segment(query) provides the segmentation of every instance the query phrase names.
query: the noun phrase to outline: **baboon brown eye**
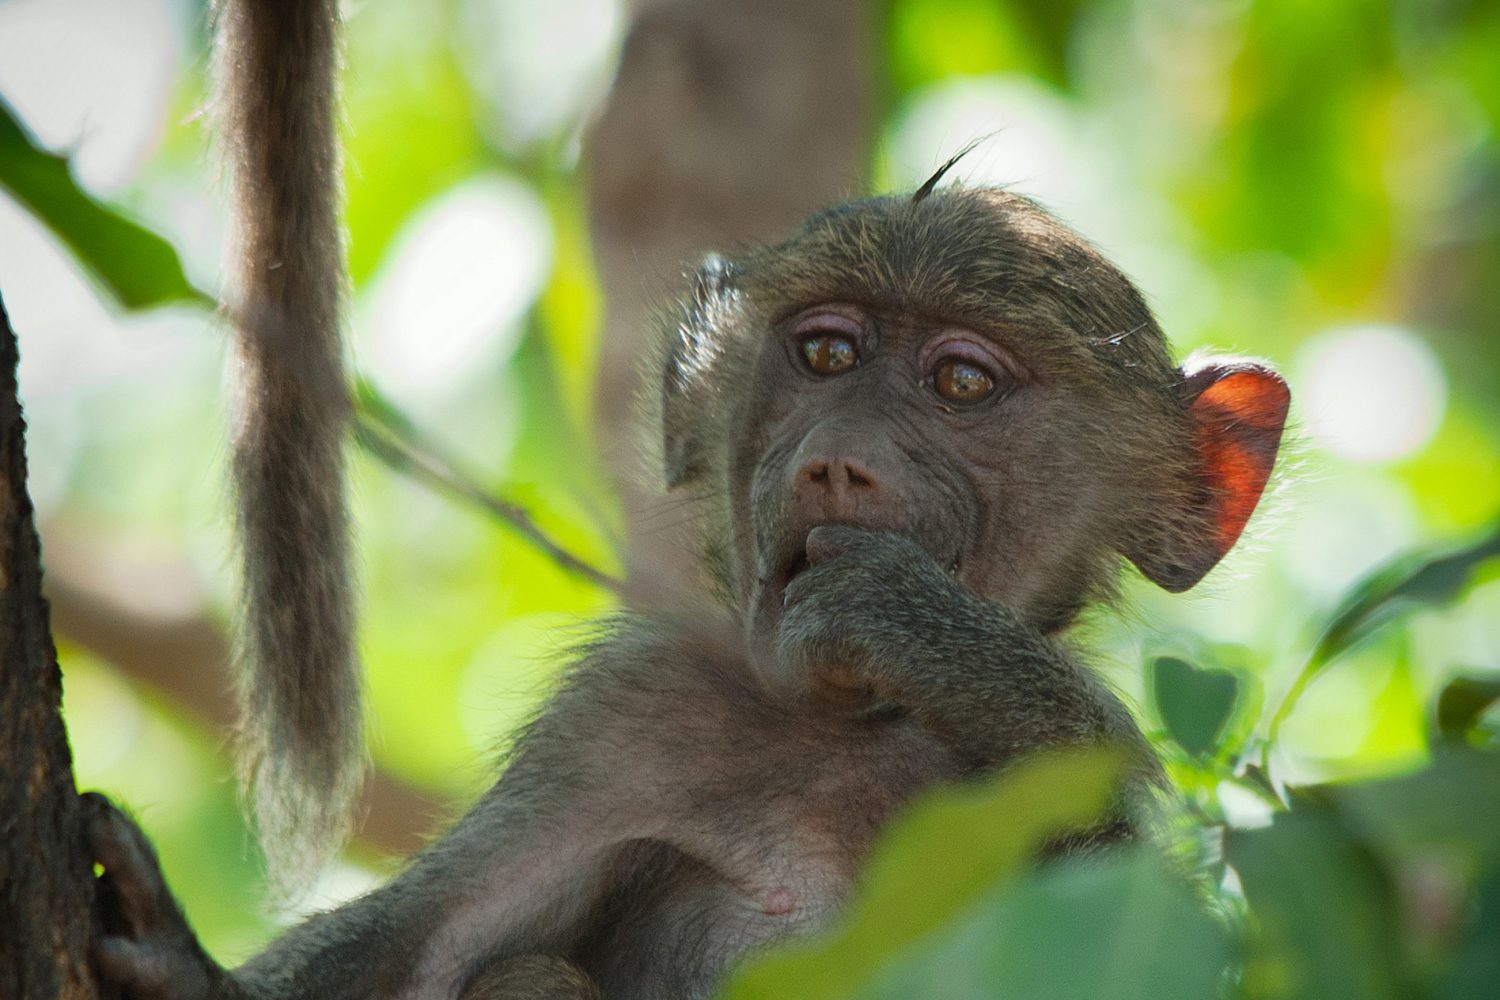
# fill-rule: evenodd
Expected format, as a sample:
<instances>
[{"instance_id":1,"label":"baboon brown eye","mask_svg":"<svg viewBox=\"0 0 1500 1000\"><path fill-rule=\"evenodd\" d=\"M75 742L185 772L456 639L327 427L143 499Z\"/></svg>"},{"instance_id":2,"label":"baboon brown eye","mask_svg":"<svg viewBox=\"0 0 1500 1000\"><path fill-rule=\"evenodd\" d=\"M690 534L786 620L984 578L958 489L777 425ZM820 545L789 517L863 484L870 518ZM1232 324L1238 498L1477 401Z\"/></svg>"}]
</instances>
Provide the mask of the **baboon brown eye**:
<instances>
[{"instance_id":1,"label":"baboon brown eye","mask_svg":"<svg viewBox=\"0 0 1500 1000\"><path fill-rule=\"evenodd\" d=\"M832 334L816 334L801 341L801 351L805 362L810 370L817 374L826 376L840 374L857 366L858 360L857 348L853 341L843 336Z\"/></svg>"},{"instance_id":2,"label":"baboon brown eye","mask_svg":"<svg viewBox=\"0 0 1500 1000\"><path fill-rule=\"evenodd\" d=\"M941 362L937 367L932 377L933 388L943 398L953 402L964 403L978 402L988 396L994 390L994 382L991 376L978 366L962 360L950 358Z\"/></svg>"}]
</instances>

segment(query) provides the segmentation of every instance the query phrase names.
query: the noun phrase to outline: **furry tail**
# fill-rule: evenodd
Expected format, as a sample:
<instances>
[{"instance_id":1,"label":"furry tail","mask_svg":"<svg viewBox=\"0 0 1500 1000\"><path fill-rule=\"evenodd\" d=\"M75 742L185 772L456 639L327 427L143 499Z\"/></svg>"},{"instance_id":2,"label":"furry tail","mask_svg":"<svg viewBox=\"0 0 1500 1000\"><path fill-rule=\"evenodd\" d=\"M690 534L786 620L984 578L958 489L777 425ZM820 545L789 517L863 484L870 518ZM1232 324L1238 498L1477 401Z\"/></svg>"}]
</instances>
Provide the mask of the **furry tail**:
<instances>
[{"instance_id":1,"label":"furry tail","mask_svg":"<svg viewBox=\"0 0 1500 1000\"><path fill-rule=\"evenodd\" d=\"M348 522L344 493L344 450L352 409L342 362L340 315L345 290L336 113L338 16L336 0L219 0L216 61L218 126L234 202L227 310L235 330L233 471L238 498L238 542L242 559L241 770L274 880L283 890L302 883L345 838L364 767Z\"/></svg>"}]
</instances>

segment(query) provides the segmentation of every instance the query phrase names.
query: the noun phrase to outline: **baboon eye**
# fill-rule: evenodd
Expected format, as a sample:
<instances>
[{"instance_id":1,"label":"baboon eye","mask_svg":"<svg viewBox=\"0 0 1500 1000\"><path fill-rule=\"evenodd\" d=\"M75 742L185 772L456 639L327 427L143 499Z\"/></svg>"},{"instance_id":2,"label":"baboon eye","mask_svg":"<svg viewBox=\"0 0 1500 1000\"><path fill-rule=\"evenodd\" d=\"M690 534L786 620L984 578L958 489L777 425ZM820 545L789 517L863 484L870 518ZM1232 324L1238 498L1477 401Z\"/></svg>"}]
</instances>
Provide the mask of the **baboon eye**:
<instances>
[{"instance_id":1,"label":"baboon eye","mask_svg":"<svg viewBox=\"0 0 1500 1000\"><path fill-rule=\"evenodd\" d=\"M974 403L987 397L994 390L994 380L986 371L974 364L957 358L948 358L939 363L932 376L932 388L943 398L956 403Z\"/></svg>"},{"instance_id":2,"label":"baboon eye","mask_svg":"<svg viewBox=\"0 0 1500 1000\"><path fill-rule=\"evenodd\" d=\"M858 363L858 351L854 341L841 335L826 333L810 335L801 341L801 352L808 369L817 374L827 376L840 374L856 367Z\"/></svg>"}]
</instances>

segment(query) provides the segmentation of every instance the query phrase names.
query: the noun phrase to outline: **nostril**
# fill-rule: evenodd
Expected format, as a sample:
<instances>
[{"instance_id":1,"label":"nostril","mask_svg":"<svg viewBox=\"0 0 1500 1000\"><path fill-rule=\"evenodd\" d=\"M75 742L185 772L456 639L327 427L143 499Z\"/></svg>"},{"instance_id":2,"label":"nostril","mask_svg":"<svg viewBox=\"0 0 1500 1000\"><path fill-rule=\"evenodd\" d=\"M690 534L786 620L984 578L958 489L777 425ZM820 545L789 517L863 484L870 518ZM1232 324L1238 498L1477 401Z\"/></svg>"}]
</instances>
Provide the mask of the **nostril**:
<instances>
[{"instance_id":1,"label":"nostril","mask_svg":"<svg viewBox=\"0 0 1500 1000\"><path fill-rule=\"evenodd\" d=\"M877 488L875 477L860 463L845 459L836 458L815 460L804 465L799 472L803 482L834 492L840 492L850 489L864 490Z\"/></svg>"}]
</instances>

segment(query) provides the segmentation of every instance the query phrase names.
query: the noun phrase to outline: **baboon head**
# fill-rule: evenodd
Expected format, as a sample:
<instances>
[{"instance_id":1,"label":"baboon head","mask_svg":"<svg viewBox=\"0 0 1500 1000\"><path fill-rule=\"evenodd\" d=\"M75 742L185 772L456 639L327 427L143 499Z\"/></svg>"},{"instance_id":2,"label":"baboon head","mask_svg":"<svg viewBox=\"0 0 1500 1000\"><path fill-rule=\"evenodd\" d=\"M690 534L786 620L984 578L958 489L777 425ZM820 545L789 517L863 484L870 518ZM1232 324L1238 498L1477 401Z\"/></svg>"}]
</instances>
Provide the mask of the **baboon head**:
<instances>
[{"instance_id":1,"label":"baboon head","mask_svg":"<svg viewBox=\"0 0 1500 1000\"><path fill-rule=\"evenodd\" d=\"M1085 603L1110 591L1122 556L1166 590L1181 591L1196 584L1234 545L1259 498L1274 464L1289 400L1286 384L1262 362L1206 357L1178 367L1138 290L1088 243L1026 198L997 189L931 189L930 183L914 196L889 196L841 204L812 217L786 242L704 262L664 353L665 472L669 489L697 491L706 506L705 546L755 632L774 626L786 583L806 565L805 541L811 527L834 522L905 533L972 591L1011 607L1043 631L1064 627Z\"/></svg>"}]
</instances>

